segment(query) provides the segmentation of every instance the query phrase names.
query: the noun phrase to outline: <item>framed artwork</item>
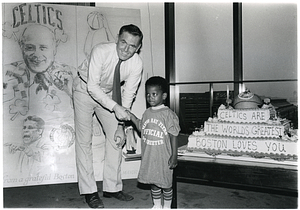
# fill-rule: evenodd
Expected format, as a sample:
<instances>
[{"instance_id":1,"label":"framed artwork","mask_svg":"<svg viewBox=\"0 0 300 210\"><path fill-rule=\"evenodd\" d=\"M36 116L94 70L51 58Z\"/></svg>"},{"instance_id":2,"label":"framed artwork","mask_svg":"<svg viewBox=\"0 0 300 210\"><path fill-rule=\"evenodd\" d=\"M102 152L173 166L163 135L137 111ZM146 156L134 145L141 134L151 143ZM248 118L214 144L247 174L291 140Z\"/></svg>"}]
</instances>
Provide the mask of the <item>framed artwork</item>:
<instances>
[{"instance_id":1,"label":"framed artwork","mask_svg":"<svg viewBox=\"0 0 300 210\"><path fill-rule=\"evenodd\" d=\"M77 182L75 155L75 143L74 114L72 96L72 86L78 68L87 68L87 64L92 47L101 42L115 42L119 29L122 25L132 23L140 27L140 14L139 10L48 4L32 3L3 3L2 33L3 45L2 44L3 76L3 187L10 187L60 183ZM104 153L104 135L98 120L94 116L93 131L93 142L94 164L96 180L102 180L102 169ZM123 161L122 172L123 178L136 178L139 166L139 161Z\"/></svg>"}]
</instances>

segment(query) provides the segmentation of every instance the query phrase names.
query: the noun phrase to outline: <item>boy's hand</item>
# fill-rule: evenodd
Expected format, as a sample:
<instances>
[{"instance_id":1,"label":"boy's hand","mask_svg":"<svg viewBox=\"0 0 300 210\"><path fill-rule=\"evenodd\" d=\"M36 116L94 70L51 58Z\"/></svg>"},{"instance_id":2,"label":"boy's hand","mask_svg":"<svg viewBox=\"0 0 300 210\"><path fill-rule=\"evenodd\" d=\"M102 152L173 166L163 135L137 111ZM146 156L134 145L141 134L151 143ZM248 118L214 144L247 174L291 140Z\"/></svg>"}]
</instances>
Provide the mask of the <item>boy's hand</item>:
<instances>
[{"instance_id":1,"label":"boy's hand","mask_svg":"<svg viewBox=\"0 0 300 210\"><path fill-rule=\"evenodd\" d=\"M177 156L171 156L168 162L169 167L170 169L174 169L177 165Z\"/></svg>"}]
</instances>

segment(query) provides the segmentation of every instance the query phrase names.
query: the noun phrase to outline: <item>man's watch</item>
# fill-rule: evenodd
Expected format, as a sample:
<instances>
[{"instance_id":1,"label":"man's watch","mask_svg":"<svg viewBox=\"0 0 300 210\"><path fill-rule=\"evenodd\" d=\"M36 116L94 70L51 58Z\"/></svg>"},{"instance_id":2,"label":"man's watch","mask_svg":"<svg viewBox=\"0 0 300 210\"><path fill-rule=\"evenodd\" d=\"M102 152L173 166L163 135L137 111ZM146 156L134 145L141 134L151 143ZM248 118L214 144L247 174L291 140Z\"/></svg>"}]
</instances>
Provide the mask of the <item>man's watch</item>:
<instances>
[{"instance_id":1,"label":"man's watch","mask_svg":"<svg viewBox=\"0 0 300 210\"><path fill-rule=\"evenodd\" d=\"M118 122L118 126L119 125L124 127L125 126L125 122Z\"/></svg>"}]
</instances>

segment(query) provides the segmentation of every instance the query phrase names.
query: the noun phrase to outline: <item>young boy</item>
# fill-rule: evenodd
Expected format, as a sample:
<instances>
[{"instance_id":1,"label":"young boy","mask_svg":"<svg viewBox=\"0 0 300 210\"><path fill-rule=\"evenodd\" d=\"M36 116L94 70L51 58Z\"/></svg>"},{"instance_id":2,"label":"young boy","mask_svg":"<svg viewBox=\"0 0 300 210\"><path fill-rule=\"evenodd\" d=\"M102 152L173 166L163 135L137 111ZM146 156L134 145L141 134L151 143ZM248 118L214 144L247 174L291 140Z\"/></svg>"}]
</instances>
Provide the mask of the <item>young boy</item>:
<instances>
[{"instance_id":1,"label":"young boy","mask_svg":"<svg viewBox=\"0 0 300 210\"><path fill-rule=\"evenodd\" d=\"M172 187L172 178L173 170L177 165L177 146L178 148L177 137L180 130L178 117L170 108L164 105L164 103L167 97L167 91L168 85L165 79L161 77L156 76L149 78L146 82L146 99L150 107L144 113L141 120L128 111L131 117L131 120L141 133L141 148L142 154L141 165L138 177L138 181L142 183L151 184L151 193L154 205L153 208L171 208L171 203L173 194ZM163 194L163 204L161 200Z\"/></svg>"}]
</instances>

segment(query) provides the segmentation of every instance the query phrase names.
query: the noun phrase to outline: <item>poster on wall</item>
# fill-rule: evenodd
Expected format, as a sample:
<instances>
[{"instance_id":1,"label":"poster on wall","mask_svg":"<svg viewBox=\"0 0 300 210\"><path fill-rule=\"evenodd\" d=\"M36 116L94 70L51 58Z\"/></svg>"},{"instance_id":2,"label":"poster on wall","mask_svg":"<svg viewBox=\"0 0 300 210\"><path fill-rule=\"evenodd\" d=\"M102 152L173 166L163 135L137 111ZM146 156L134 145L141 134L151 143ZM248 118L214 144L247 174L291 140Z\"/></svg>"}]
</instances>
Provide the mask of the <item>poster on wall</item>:
<instances>
[{"instance_id":1,"label":"poster on wall","mask_svg":"<svg viewBox=\"0 0 300 210\"><path fill-rule=\"evenodd\" d=\"M62 183L77 182L75 155L75 143L74 114L72 96L72 88L73 80L77 74L78 68L85 68L92 47L99 42L115 41L119 28L124 24L132 23L140 26L140 14L139 10L71 6L50 4L28 3L3 3L2 34L3 45L2 54L3 66L2 70L3 80L3 187L10 187ZM93 130L93 143L94 163L96 180L102 180L102 168L104 156L104 135L98 121L94 117ZM122 172L123 178L136 178L140 162L136 161L129 162L123 161Z\"/></svg>"}]
</instances>

